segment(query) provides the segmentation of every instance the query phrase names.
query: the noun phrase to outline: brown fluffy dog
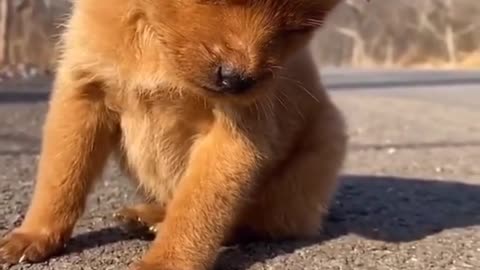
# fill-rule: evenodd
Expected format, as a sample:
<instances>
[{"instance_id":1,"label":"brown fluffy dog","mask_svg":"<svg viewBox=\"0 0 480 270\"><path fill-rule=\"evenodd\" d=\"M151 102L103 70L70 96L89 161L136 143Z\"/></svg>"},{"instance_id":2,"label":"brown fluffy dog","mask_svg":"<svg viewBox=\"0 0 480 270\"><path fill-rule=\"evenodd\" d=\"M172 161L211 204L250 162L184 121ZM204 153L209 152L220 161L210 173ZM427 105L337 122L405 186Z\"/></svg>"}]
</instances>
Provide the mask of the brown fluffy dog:
<instances>
[{"instance_id":1,"label":"brown fluffy dog","mask_svg":"<svg viewBox=\"0 0 480 270\"><path fill-rule=\"evenodd\" d=\"M38 262L46 259L62 248L71 235L74 225L84 211L86 198L95 179L99 177L110 153L115 153L126 172L134 179L146 194L145 204L123 210L119 216L125 219L137 219L160 230L149 252L132 269L204 270L211 267L222 244L235 240L243 231L255 236L271 238L302 237L317 233L335 190L338 174L344 159L347 141L342 117L323 90L307 47L309 40L338 0L122 0L76 0L63 41L64 52L60 62L44 130L44 137L36 187L30 207L23 224L5 237L0 244L0 261L11 263L22 261Z\"/></svg>"}]
</instances>

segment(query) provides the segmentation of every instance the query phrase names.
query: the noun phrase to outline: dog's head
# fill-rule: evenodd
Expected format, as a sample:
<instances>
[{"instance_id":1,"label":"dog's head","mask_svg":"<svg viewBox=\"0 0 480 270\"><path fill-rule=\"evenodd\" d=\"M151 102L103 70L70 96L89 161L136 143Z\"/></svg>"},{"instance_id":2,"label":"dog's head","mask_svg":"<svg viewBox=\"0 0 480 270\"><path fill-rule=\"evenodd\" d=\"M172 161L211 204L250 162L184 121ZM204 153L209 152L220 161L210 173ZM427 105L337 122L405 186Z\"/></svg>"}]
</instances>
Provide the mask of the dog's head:
<instances>
[{"instance_id":1,"label":"dog's head","mask_svg":"<svg viewBox=\"0 0 480 270\"><path fill-rule=\"evenodd\" d=\"M146 22L145 31L149 41L155 40L155 46L148 47L148 43L144 43L144 50L150 50L149 55L159 55L162 59L162 66L167 69L173 84L183 88L193 89L197 93L210 97L225 98L238 98L252 96L256 89L267 83L275 70L280 67L294 52L308 43L314 31L321 26L327 14L338 4L339 0L173 0L169 1L157 0L139 0L142 4L140 9Z\"/></svg>"}]
</instances>

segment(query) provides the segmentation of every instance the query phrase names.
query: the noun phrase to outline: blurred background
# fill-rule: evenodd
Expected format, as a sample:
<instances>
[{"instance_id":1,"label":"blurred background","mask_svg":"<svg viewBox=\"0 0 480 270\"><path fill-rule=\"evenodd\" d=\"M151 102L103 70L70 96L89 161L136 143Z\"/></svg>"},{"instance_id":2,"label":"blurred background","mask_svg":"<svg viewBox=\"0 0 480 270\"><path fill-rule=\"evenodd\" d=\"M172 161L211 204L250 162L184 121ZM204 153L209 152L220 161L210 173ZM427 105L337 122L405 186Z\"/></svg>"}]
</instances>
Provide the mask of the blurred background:
<instances>
[{"instance_id":1,"label":"blurred background","mask_svg":"<svg viewBox=\"0 0 480 270\"><path fill-rule=\"evenodd\" d=\"M379 0L375 1L347 0L330 16L325 27L319 34L312 46L318 61L324 66L376 67L389 68L407 67L423 68L472 68L480 66L480 50L478 45L480 41L480 0ZM67 15L71 4L68 0L0 0L0 61L4 76L12 76L14 72L26 73L51 71L54 66L56 53L54 43L61 29L61 24Z\"/></svg>"}]
</instances>

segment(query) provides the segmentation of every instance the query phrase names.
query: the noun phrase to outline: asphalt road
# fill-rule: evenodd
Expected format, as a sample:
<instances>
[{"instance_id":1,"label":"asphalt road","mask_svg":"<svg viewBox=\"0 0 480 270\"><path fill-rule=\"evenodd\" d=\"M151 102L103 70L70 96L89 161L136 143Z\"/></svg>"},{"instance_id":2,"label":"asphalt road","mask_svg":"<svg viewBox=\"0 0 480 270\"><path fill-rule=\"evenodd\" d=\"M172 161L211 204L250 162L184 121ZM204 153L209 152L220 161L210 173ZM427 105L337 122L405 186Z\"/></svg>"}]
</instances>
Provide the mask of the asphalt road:
<instances>
[{"instance_id":1,"label":"asphalt road","mask_svg":"<svg viewBox=\"0 0 480 270\"><path fill-rule=\"evenodd\" d=\"M480 72L442 72L397 71L391 72L344 70L328 70L324 77L334 100L344 112L350 125L351 149L343 177L344 182L333 205L323 234L311 241L274 243L255 243L226 250L219 259L218 269L246 269L399 270L480 270L480 111ZM0 84L0 235L20 222L30 198L38 157L41 125L45 116L49 85L40 79L26 83L12 82ZM135 200L133 190L119 173L115 166L111 165L89 201L89 210L81 220L65 253L43 264L18 266L11 269L72 269L123 269L147 249L149 240L137 235L125 233L115 227L111 215L114 210Z\"/></svg>"}]
</instances>

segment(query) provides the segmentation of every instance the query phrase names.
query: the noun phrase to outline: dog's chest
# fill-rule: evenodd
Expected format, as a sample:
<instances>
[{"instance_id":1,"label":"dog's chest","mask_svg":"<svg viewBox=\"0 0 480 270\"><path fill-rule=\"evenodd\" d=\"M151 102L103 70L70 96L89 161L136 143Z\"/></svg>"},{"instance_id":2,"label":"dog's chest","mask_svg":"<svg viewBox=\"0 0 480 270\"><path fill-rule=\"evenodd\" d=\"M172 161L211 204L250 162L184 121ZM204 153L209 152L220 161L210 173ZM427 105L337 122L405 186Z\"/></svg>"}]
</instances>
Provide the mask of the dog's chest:
<instances>
[{"instance_id":1,"label":"dog's chest","mask_svg":"<svg viewBox=\"0 0 480 270\"><path fill-rule=\"evenodd\" d=\"M151 109L144 111L140 110L126 111L121 118L122 140L122 154L124 158L123 162L130 175L135 179L147 194L159 201L166 201L170 199L176 186L180 180L186 168L192 147L195 141L199 136L198 132L195 128L195 120L188 121L188 116L179 111L166 109Z\"/></svg>"}]
</instances>

